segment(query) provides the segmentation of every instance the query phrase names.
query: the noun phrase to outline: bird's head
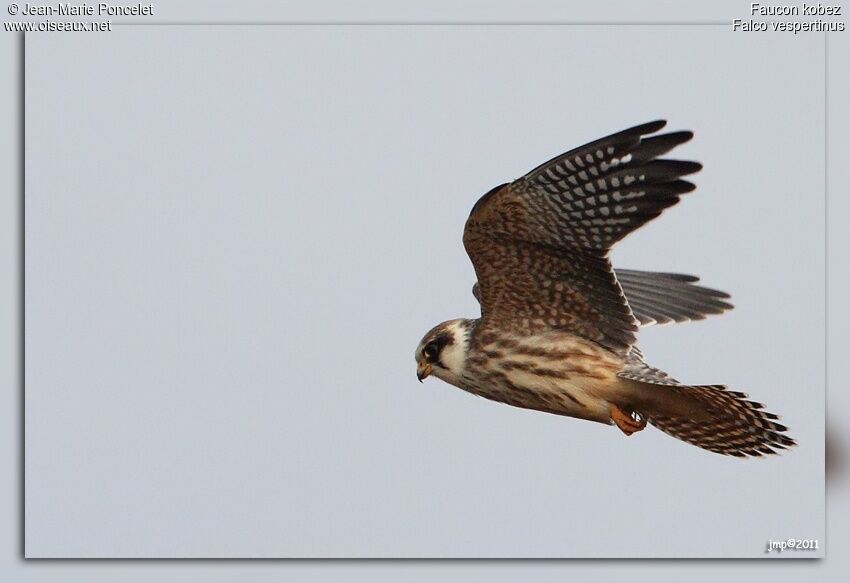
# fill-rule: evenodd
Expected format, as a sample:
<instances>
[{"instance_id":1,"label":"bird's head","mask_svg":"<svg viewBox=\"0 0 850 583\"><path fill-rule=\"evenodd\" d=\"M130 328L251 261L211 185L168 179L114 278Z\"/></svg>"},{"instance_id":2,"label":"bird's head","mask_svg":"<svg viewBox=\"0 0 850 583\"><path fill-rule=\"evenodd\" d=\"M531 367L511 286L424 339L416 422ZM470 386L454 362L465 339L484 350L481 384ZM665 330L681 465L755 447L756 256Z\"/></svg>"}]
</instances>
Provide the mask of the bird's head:
<instances>
[{"instance_id":1,"label":"bird's head","mask_svg":"<svg viewBox=\"0 0 850 583\"><path fill-rule=\"evenodd\" d=\"M417 377L421 382L431 374L455 386L460 386L462 374L464 370L470 334L472 330L474 321L465 319L457 319L444 322L431 329L423 338L417 347L415 354L417 365Z\"/></svg>"}]
</instances>

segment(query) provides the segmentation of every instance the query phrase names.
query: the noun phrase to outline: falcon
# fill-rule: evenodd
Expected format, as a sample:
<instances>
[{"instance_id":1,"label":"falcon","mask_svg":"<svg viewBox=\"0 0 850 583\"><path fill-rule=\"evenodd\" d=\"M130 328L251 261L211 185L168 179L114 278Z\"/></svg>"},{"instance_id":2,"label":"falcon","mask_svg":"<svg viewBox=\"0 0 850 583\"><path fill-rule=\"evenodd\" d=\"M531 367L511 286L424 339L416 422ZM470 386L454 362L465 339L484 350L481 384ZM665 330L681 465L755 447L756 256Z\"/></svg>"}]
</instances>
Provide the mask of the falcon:
<instances>
[{"instance_id":1,"label":"falcon","mask_svg":"<svg viewBox=\"0 0 850 583\"><path fill-rule=\"evenodd\" d=\"M635 342L640 326L697 320L732 309L726 293L696 285L698 278L680 274L614 269L608 257L613 245L678 202L681 196L694 190L694 184L682 178L700 171L700 163L662 158L665 154L694 136L688 131L657 134L667 122L654 121L610 135L555 157L516 180L493 188L476 202L465 225L463 241L478 279L472 290L480 305L481 318L447 320L426 333L415 351L419 381L431 375L477 396L519 407L617 426L626 436L642 430L649 423L669 435L712 452L739 457L769 455L795 445L776 415L766 412L763 405L721 385L687 385L648 365Z\"/></svg>"}]
</instances>

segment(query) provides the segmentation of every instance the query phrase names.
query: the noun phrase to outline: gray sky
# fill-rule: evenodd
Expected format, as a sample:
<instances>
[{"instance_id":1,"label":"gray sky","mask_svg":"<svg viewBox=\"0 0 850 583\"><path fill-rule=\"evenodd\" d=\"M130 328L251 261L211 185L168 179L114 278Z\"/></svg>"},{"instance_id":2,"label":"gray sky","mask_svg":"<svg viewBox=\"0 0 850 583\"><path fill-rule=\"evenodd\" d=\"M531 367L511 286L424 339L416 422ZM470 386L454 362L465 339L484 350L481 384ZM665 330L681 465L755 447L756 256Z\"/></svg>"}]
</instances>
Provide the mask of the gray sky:
<instances>
[{"instance_id":1,"label":"gray sky","mask_svg":"<svg viewBox=\"0 0 850 583\"><path fill-rule=\"evenodd\" d=\"M823 43L818 36L745 36L716 27L403 27L139 28L102 35L30 35L27 48L27 550L34 556L760 556L768 539L823 538L823 69ZM687 382L729 384L781 413L802 446L779 458L744 461L709 454L650 429L627 439L617 429L488 403L439 382L416 383L413 351L422 333L442 319L476 315L472 270L460 242L463 223L476 197L560 152L608 133L660 116L698 136L675 153L705 163L695 193L615 250L616 266L698 273L707 285L732 292L736 311L702 323L647 330L639 339L649 361Z\"/></svg>"}]
</instances>

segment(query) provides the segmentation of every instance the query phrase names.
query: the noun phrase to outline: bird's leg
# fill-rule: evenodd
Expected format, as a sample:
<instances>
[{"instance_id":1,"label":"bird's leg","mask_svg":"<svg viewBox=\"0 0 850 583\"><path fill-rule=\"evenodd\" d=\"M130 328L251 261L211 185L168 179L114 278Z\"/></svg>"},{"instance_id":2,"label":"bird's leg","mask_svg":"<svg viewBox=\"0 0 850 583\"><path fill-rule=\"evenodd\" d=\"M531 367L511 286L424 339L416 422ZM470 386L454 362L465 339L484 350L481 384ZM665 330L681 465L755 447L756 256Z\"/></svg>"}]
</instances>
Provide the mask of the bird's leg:
<instances>
[{"instance_id":1,"label":"bird's leg","mask_svg":"<svg viewBox=\"0 0 850 583\"><path fill-rule=\"evenodd\" d=\"M628 436L645 428L646 424L646 418L638 413L633 411L627 411L614 404L609 404L609 411L611 418L624 434Z\"/></svg>"}]
</instances>

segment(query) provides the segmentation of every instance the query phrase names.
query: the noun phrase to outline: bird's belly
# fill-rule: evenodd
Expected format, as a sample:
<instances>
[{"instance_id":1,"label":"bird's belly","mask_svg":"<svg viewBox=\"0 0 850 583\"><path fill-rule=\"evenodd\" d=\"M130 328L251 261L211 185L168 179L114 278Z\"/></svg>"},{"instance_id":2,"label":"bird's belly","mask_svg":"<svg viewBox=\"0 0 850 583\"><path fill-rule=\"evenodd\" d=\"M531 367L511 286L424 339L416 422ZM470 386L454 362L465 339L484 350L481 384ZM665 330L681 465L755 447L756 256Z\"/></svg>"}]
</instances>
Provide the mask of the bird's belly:
<instances>
[{"instance_id":1,"label":"bird's belly","mask_svg":"<svg viewBox=\"0 0 850 583\"><path fill-rule=\"evenodd\" d=\"M606 423L610 422L609 401L604 398L606 386L593 382L584 382L580 380L558 380L537 376L533 373L515 373L507 375L506 382L495 381L482 387L480 391L473 391L482 396L515 406Z\"/></svg>"},{"instance_id":2,"label":"bird's belly","mask_svg":"<svg viewBox=\"0 0 850 583\"><path fill-rule=\"evenodd\" d=\"M467 382L462 388L486 398L521 407L606 423L610 423L609 400L605 398L620 383L616 375L622 368L622 362L617 356L585 340L571 336L554 338L549 336L494 342L492 346L483 346L478 355L470 360L464 375Z\"/></svg>"}]
</instances>

